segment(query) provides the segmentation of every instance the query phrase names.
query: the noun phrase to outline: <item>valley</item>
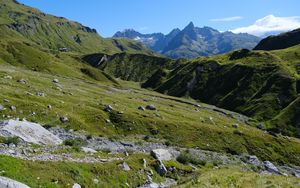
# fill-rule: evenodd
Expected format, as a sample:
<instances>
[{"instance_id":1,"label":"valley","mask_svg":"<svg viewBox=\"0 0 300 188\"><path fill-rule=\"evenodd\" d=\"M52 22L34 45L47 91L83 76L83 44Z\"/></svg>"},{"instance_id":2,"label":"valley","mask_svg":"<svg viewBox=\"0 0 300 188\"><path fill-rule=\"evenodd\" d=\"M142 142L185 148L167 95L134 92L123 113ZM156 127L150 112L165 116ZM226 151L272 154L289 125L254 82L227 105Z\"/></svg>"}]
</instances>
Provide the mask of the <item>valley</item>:
<instances>
[{"instance_id":1,"label":"valley","mask_svg":"<svg viewBox=\"0 0 300 188\"><path fill-rule=\"evenodd\" d=\"M50 15L12 0L0 0L0 187L18 188L39 187L61 188L126 187L152 188L171 187L300 187L300 152L299 105L300 77L299 44L289 43L282 48L270 49L269 45L274 46L292 35L292 42L299 34L297 30L259 41L257 37L241 34L240 37L251 38L254 43L242 47L238 46L222 51L202 53L198 48L195 54L183 51L174 55L154 52L135 40L126 39L122 34L115 38L102 38L96 30L65 18ZM174 30L170 35L188 32L201 32L206 29L219 35L234 35L229 33L219 33L210 28L197 28L192 23L182 31ZM182 34L184 41L188 38L186 34ZM202 43L196 47L203 47Z\"/></svg>"}]
</instances>

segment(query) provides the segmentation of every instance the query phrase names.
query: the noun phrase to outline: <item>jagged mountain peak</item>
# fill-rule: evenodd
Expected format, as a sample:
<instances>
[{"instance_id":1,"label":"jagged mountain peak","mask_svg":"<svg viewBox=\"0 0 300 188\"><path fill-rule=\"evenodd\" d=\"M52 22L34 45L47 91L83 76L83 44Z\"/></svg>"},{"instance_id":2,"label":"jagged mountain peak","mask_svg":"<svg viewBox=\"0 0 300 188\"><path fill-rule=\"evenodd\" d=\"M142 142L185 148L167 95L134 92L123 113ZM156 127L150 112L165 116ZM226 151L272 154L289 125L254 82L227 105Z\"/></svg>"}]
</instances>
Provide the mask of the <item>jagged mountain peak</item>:
<instances>
[{"instance_id":1,"label":"jagged mountain peak","mask_svg":"<svg viewBox=\"0 0 300 188\"><path fill-rule=\"evenodd\" d=\"M192 21L188 25L181 30L177 28L172 30L169 34L165 35L161 33L145 34L141 34L137 32L121 32L117 32L113 37L126 37L132 39L136 39L141 42L147 47L155 51L172 58L192 58L200 56L205 56L215 54L225 53L234 50L243 48L250 49L256 46L260 39L260 38L247 34L237 34L226 32L221 32L216 29L207 26L201 27L196 27Z\"/></svg>"}]
</instances>

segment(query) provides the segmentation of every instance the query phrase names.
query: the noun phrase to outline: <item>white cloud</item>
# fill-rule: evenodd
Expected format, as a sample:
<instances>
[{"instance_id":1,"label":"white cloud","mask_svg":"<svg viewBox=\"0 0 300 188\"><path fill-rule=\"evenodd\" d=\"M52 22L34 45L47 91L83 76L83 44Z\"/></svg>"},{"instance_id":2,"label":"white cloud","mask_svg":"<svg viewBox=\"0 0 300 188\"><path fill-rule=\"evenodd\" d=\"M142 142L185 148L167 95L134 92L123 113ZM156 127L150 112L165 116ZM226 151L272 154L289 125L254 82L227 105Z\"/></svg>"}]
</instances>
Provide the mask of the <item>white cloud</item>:
<instances>
[{"instance_id":1,"label":"white cloud","mask_svg":"<svg viewBox=\"0 0 300 188\"><path fill-rule=\"evenodd\" d=\"M276 34L300 28L300 18L299 16L289 17L277 17L273 15L269 15L259 20L258 20L252 25L231 30L234 33L246 33L262 37L271 34Z\"/></svg>"},{"instance_id":2,"label":"white cloud","mask_svg":"<svg viewBox=\"0 0 300 188\"><path fill-rule=\"evenodd\" d=\"M235 21L243 19L243 17L239 16L235 16L233 17L219 18L215 19L211 19L210 21L217 22L226 22Z\"/></svg>"}]
</instances>

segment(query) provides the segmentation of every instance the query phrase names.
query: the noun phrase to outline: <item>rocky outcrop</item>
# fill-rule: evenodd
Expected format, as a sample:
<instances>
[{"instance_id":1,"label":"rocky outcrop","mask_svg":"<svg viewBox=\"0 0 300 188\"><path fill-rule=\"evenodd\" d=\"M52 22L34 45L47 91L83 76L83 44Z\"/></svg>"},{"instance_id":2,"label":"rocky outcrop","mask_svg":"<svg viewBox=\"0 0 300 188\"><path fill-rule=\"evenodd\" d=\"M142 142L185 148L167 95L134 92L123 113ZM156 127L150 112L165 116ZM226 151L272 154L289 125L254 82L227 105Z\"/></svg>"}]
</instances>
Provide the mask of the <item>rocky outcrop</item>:
<instances>
[{"instance_id":1,"label":"rocky outcrop","mask_svg":"<svg viewBox=\"0 0 300 188\"><path fill-rule=\"evenodd\" d=\"M0 175L0 187L3 188L30 188L30 187L24 184L14 180L4 177L1 177Z\"/></svg>"},{"instance_id":2,"label":"rocky outcrop","mask_svg":"<svg viewBox=\"0 0 300 188\"><path fill-rule=\"evenodd\" d=\"M172 156L167 149L154 149L156 150L152 150L151 153L152 156L159 160L171 160L172 158Z\"/></svg>"},{"instance_id":3,"label":"rocky outcrop","mask_svg":"<svg viewBox=\"0 0 300 188\"><path fill-rule=\"evenodd\" d=\"M36 123L27 122L27 121L8 120L6 121L0 121L0 135L6 137L17 137L19 138L25 142L37 144L42 145L58 145L62 143L62 140L44 128L40 125Z\"/></svg>"}]
</instances>

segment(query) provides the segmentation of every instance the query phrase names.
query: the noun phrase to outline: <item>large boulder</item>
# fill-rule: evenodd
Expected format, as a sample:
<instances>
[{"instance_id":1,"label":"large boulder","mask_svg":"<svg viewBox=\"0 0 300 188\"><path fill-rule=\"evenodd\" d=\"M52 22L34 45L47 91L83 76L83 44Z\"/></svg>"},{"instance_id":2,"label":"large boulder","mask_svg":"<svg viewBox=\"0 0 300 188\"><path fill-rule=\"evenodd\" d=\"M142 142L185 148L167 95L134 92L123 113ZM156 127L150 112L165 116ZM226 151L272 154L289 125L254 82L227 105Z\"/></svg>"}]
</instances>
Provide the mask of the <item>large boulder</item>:
<instances>
[{"instance_id":1,"label":"large boulder","mask_svg":"<svg viewBox=\"0 0 300 188\"><path fill-rule=\"evenodd\" d=\"M30 188L30 187L24 184L8 178L4 177L1 177L0 175L0 188Z\"/></svg>"},{"instance_id":2,"label":"large boulder","mask_svg":"<svg viewBox=\"0 0 300 188\"><path fill-rule=\"evenodd\" d=\"M0 135L6 137L18 137L24 141L30 143L32 143L42 145L58 145L62 143L62 140L44 128L40 125L36 123L26 122L28 121L5 120L7 121L0 121Z\"/></svg>"},{"instance_id":3,"label":"large boulder","mask_svg":"<svg viewBox=\"0 0 300 188\"><path fill-rule=\"evenodd\" d=\"M164 149L156 149L151 151L151 155L157 159L162 161L167 160L171 160L172 158L172 156L168 150Z\"/></svg>"}]
</instances>

